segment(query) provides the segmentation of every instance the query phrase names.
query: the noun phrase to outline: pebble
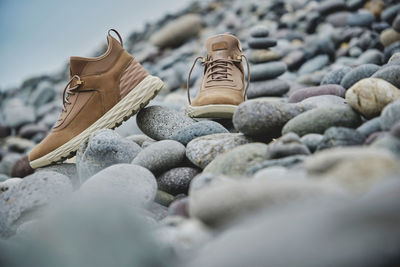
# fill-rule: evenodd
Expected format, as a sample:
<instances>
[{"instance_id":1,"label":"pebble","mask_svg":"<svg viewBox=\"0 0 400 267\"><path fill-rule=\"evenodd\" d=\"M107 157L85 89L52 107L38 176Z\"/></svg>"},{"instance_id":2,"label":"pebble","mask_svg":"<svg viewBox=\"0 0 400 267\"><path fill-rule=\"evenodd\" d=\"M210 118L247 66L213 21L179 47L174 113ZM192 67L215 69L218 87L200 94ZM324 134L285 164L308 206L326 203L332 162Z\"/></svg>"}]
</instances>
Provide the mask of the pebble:
<instances>
[{"instance_id":1,"label":"pebble","mask_svg":"<svg viewBox=\"0 0 400 267\"><path fill-rule=\"evenodd\" d=\"M385 47L389 46L394 43L400 41L400 32L398 32L392 29L387 29L381 32L380 37L381 42Z\"/></svg>"},{"instance_id":2,"label":"pebble","mask_svg":"<svg viewBox=\"0 0 400 267\"><path fill-rule=\"evenodd\" d=\"M315 57L311 59L310 59L303 64L298 71L299 74L302 75L312 73L316 71L320 70L324 67L329 64L329 56L327 55L319 55Z\"/></svg>"},{"instance_id":3,"label":"pebble","mask_svg":"<svg viewBox=\"0 0 400 267\"><path fill-rule=\"evenodd\" d=\"M315 87L310 87L299 89L290 94L288 101L290 103L296 103L310 97L324 95L333 95L338 96L343 98L345 95L345 90L342 86L335 84L325 84L327 85L323 85Z\"/></svg>"},{"instance_id":4,"label":"pebble","mask_svg":"<svg viewBox=\"0 0 400 267\"><path fill-rule=\"evenodd\" d=\"M372 75L371 77L373 78L377 78L382 79L390 83L397 88L400 88L400 65L389 65L384 67L383 67Z\"/></svg>"},{"instance_id":5,"label":"pebble","mask_svg":"<svg viewBox=\"0 0 400 267\"><path fill-rule=\"evenodd\" d=\"M185 156L185 147L180 143L176 141L170 140L165 140L156 142L150 145L141 151L135 158L131 163L144 167L154 173L157 174L178 166L184 160Z\"/></svg>"},{"instance_id":6,"label":"pebble","mask_svg":"<svg viewBox=\"0 0 400 267\"><path fill-rule=\"evenodd\" d=\"M348 128L342 127L331 127L326 130L323 137L321 141L317 146L317 150L321 150L330 148L334 147L345 146L351 146L362 145L365 139L364 135L356 130Z\"/></svg>"},{"instance_id":7,"label":"pebble","mask_svg":"<svg viewBox=\"0 0 400 267\"><path fill-rule=\"evenodd\" d=\"M172 202L168 209L168 211L169 215L174 216L180 216L188 218L189 216L189 199L188 197L184 197L186 198L178 199Z\"/></svg>"},{"instance_id":8,"label":"pebble","mask_svg":"<svg viewBox=\"0 0 400 267\"><path fill-rule=\"evenodd\" d=\"M398 100L391 103L384 108L381 114L381 121L380 119L382 131L383 130L389 130L393 127L392 126L396 124L396 122L400 121L400 100Z\"/></svg>"},{"instance_id":9,"label":"pebble","mask_svg":"<svg viewBox=\"0 0 400 267\"><path fill-rule=\"evenodd\" d=\"M11 129L8 127L2 124L1 123L0 121L0 138L4 138L10 135L11 133Z\"/></svg>"},{"instance_id":10,"label":"pebble","mask_svg":"<svg viewBox=\"0 0 400 267\"><path fill-rule=\"evenodd\" d=\"M187 126L175 132L171 137L171 139L179 142L186 146L190 141L198 137L214 134L223 133L229 133L229 131L220 124L214 121L201 121Z\"/></svg>"},{"instance_id":11,"label":"pebble","mask_svg":"<svg viewBox=\"0 0 400 267\"><path fill-rule=\"evenodd\" d=\"M266 96L281 96L285 94L289 91L290 87L290 86L286 81L279 79L274 79L270 80L257 82L252 82L249 87L247 94L247 97L250 99Z\"/></svg>"},{"instance_id":12,"label":"pebble","mask_svg":"<svg viewBox=\"0 0 400 267\"><path fill-rule=\"evenodd\" d=\"M136 134L128 136L125 138L134 142L140 146L142 147L142 145L146 142L152 143L156 141L155 140L143 134Z\"/></svg>"},{"instance_id":13,"label":"pebble","mask_svg":"<svg viewBox=\"0 0 400 267\"><path fill-rule=\"evenodd\" d=\"M321 85L330 84L335 84L340 85L343 78L347 73L351 71L351 68L346 66L344 66L327 73L324 77L322 81L321 80Z\"/></svg>"},{"instance_id":14,"label":"pebble","mask_svg":"<svg viewBox=\"0 0 400 267\"><path fill-rule=\"evenodd\" d=\"M201 137L195 139L188 143L186 150L186 155L189 160L195 165L203 169L218 155L230 150L238 146L248 143L249 139L242 134L238 134L232 133L227 134L221 133L223 134L214 134Z\"/></svg>"},{"instance_id":15,"label":"pebble","mask_svg":"<svg viewBox=\"0 0 400 267\"><path fill-rule=\"evenodd\" d=\"M165 207L168 207L174 200L174 196L169 193L165 192L166 191L157 190L157 192L155 198L155 203L157 203Z\"/></svg>"},{"instance_id":16,"label":"pebble","mask_svg":"<svg viewBox=\"0 0 400 267\"><path fill-rule=\"evenodd\" d=\"M156 179L150 171L140 166L131 164L117 164L106 168L95 174L82 184L79 190L79 194L101 198L106 198L110 200L115 199L133 206L147 206L154 200L157 190L157 184Z\"/></svg>"},{"instance_id":17,"label":"pebble","mask_svg":"<svg viewBox=\"0 0 400 267\"><path fill-rule=\"evenodd\" d=\"M288 156L283 158L266 160L247 169L246 172L247 176L252 176L256 173L266 168L275 167L285 167L290 168L296 165L302 165L307 155L303 155L299 154L301 155L296 155ZM297 174L296 177L298 177Z\"/></svg>"},{"instance_id":18,"label":"pebble","mask_svg":"<svg viewBox=\"0 0 400 267\"><path fill-rule=\"evenodd\" d=\"M339 105L343 106L343 105L347 106L347 104L344 98L338 96L332 95L321 95L317 96L313 96L305 99L298 103L300 104L308 106L313 108L324 107L335 105Z\"/></svg>"},{"instance_id":19,"label":"pebble","mask_svg":"<svg viewBox=\"0 0 400 267\"><path fill-rule=\"evenodd\" d=\"M255 49L265 49L276 46L277 42L277 40L272 38L266 37L259 37L255 38L251 38L248 40L248 44L250 48Z\"/></svg>"},{"instance_id":20,"label":"pebble","mask_svg":"<svg viewBox=\"0 0 400 267\"><path fill-rule=\"evenodd\" d=\"M3 156L2 160L0 162L0 173L7 174L5 175L11 176L12 170L12 169L15 164L21 157L21 155L17 153L7 153L7 154Z\"/></svg>"},{"instance_id":21,"label":"pebble","mask_svg":"<svg viewBox=\"0 0 400 267\"><path fill-rule=\"evenodd\" d=\"M187 116L179 112L169 108L160 106L151 106L143 109L137 114L137 123L140 129L144 133L148 136L155 140L159 140L170 139L173 134L177 131L196 122Z\"/></svg>"},{"instance_id":22,"label":"pebble","mask_svg":"<svg viewBox=\"0 0 400 267\"><path fill-rule=\"evenodd\" d=\"M341 82L341 86L347 89L349 88L357 82L365 78L369 77L377 71L378 71L380 67L374 64L364 64L353 69L344 76Z\"/></svg>"},{"instance_id":23,"label":"pebble","mask_svg":"<svg viewBox=\"0 0 400 267\"><path fill-rule=\"evenodd\" d=\"M0 195L0 236L7 237L14 232L16 227L15 222L22 223L23 219L20 217L29 212L33 212L43 205L52 204L60 200L65 199L72 194L72 186L70 180L64 175L54 172L49 171L32 174L26 177L16 185L11 187Z\"/></svg>"},{"instance_id":24,"label":"pebble","mask_svg":"<svg viewBox=\"0 0 400 267\"><path fill-rule=\"evenodd\" d=\"M400 10L400 4L395 4L397 5L392 5L384 9L381 15L381 19L382 21L386 21L390 23L393 21L397 14L399 14Z\"/></svg>"},{"instance_id":25,"label":"pebble","mask_svg":"<svg viewBox=\"0 0 400 267\"><path fill-rule=\"evenodd\" d=\"M180 17L172 21L166 25L157 32L150 38L150 42L155 45L161 47L175 47L185 42L192 37L196 36L200 31L202 27L202 20L200 16L196 14L189 14Z\"/></svg>"},{"instance_id":26,"label":"pebble","mask_svg":"<svg viewBox=\"0 0 400 267\"><path fill-rule=\"evenodd\" d=\"M287 65L283 62L278 62L270 62L258 64L251 66L251 73L250 78L251 76L251 81L261 81L271 79L273 79L281 75L287 70Z\"/></svg>"},{"instance_id":27,"label":"pebble","mask_svg":"<svg viewBox=\"0 0 400 267\"><path fill-rule=\"evenodd\" d=\"M379 117L377 117L367 121L364 123L359 127L356 130L362 134L366 137L370 136L373 133L378 132L382 130L381 125L381 118Z\"/></svg>"},{"instance_id":28,"label":"pebble","mask_svg":"<svg viewBox=\"0 0 400 267\"><path fill-rule=\"evenodd\" d=\"M24 156L23 156L18 160L15 163L12 168L11 173L11 177L16 177L23 178L33 173L34 173L34 169L30 166L28 156L26 155Z\"/></svg>"},{"instance_id":29,"label":"pebble","mask_svg":"<svg viewBox=\"0 0 400 267\"><path fill-rule=\"evenodd\" d=\"M211 173L221 175L239 176L245 174L248 169L253 166L257 164L262 162L265 158L267 154L268 146L262 143L252 143L239 146L225 153L218 156L212 161L207 165L203 172L206 173Z\"/></svg>"},{"instance_id":30,"label":"pebble","mask_svg":"<svg viewBox=\"0 0 400 267\"><path fill-rule=\"evenodd\" d=\"M386 62L390 59L393 54L400 52L400 42L396 42L389 46L384 49L384 62Z\"/></svg>"},{"instance_id":31,"label":"pebble","mask_svg":"<svg viewBox=\"0 0 400 267\"><path fill-rule=\"evenodd\" d=\"M349 26L354 27L370 27L375 20L375 16L370 12L366 11L361 11L363 12L354 13L351 15L349 17L347 22Z\"/></svg>"},{"instance_id":32,"label":"pebble","mask_svg":"<svg viewBox=\"0 0 400 267\"><path fill-rule=\"evenodd\" d=\"M123 138L113 130L103 129L95 132L83 143L80 146L77 153L77 169L79 177L82 183L90 177L101 170L109 166L120 163L130 163L140 152L142 150L139 145L130 140Z\"/></svg>"},{"instance_id":33,"label":"pebble","mask_svg":"<svg viewBox=\"0 0 400 267\"><path fill-rule=\"evenodd\" d=\"M305 59L305 55L304 51L300 50L294 50L290 52L288 52L290 53L283 57L282 61L286 64L288 69L290 70L294 70L301 66L304 63Z\"/></svg>"},{"instance_id":34,"label":"pebble","mask_svg":"<svg viewBox=\"0 0 400 267\"><path fill-rule=\"evenodd\" d=\"M342 0L333 0L329 1L322 1L318 6L316 9L321 15L326 15L332 13L338 12L339 11L346 10L347 6L346 7L346 2Z\"/></svg>"},{"instance_id":35,"label":"pebble","mask_svg":"<svg viewBox=\"0 0 400 267\"><path fill-rule=\"evenodd\" d=\"M191 180L198 174L199 174L199 170L195 168L187 167L181 167L175 168L169 170L161 175L157 178L158 186L159 190L161 190L173 195L184 194L188 194L188 191Z\"/></svg>"},{"instance_id":36,"label":"pebble","mask_svg":"<svg viewBox=\"0 0 400 267\"><path fill-rule=\"evenodd\" d=\"M13 98L6 103L4 108L3 111L4 121L5 125L11 128L17 128L25 124L32 123L36 121L35 111L33 107L25 104L23 101L18 98Z\"/></svg>"},{"instance_id":37,"label":"pebble","mask_svg":"<svg viewBox=\"0 0 400 267\"><path fill-rule=\"evenodd\" d=\"M268 37L269 33L268 27L263 25L256 25L250 29L250 35L255 38L259 38Z\"/></svg>"},{"instance_id":38,"label":"pebble","mask_svg":"<svg viewBox=\"0 0 400 267\"><path fill-rule=\"evenodd\" d=\"M309 150L309 151L313 153L317 148L318 145L322 140L324 136L324 135L319 134L315 134L311 133L312 134L307 134L301 137L301 142L307 146Z\"/></svg>"},{"instance_id":39,"label":"pebble","mask_svg":"<svg viewBox=\"0 0 400 267\"><path fill-rule=\"evenodd\" d=\"M35 145L35 143L29 140L22 138L18 137L14 137L10 136L5 140L4 144L7 148L10 152L11 151L19 153L23 153L28 151L32 149Z\"/></svg>"},{"instance_id":40,"label":"pebble","mask_svg":"<svg viewBox=\"0 0 400 267\"><path fill-rule=\"evenodd\" d=\"M309 155L310 152L307 146L302 143L298 135L292 133L288 133L270 143L269 142L267 154L264 158L268 160L273 159L277 159L295 155Z\"/></svg>"},{"instance_id":41,"label":"pebble","mask_svg":"<svg viewBox=\"0 0 400 267\"><path fill-rule=\"evenodd\" d=\"M398 32L400 32L400 15L397 15L392 24L393 29Z\"/></svg>"},{"instance_id":42,"label":"pebble","mask_svg":"<svg viewBox=\"0 0 400 267\"><path fill-rule=\"evenodd\" d=\"M357 64L361 65L364 64L372 64L381 65L383 62L383 57L384 57L383 53L376 49L368 49L368 50L361 54L357 59Z\"/></svg>"},{"instance_id":43,"label":"pebble","mask_svg":"<svg viewBox=\"0 0 400 267\"><path fill-rule=\"evenodd\" d=\"M279 60L281 57L282 56L278 53L277 52L266 49L258 49L254 50L251 50L249 54L249 60L253 63L262 63L266 62L275 61Z\"/></svg>"},{"instance_id":44,"label":"pebble","mask_svg":"<svg viewBox=\"0 0 400 267\"><path fill-rule=\"evenodd\" d=\"M341 126L345 127L354 128L361 124L361 120L359 115L349 107L343 106L331 106L323 108L318 108L311 110L305 112L299 115L288 121L285 125L282 130L282 134L293 132L301 136L311 133L318 133L322 134L329 128L335 126Z\"/></svg>"},{"instance_id":45,"label":"pebble","mask_svg":"<svg viewBox=\"0 0 400 267\"><path fill-rule=\"evenodd\" d=\"M394 154L386 150L368 147L343 147L324 150L314 154L306 160L305 165L307 172L311 175L334 182L341 186L345 189L358 194L365 192L379 182L389 178L397 172L398 174L399 168L398 161Z\"/></svg>"},{"instance_id":46,"label":"pebble","mask_svg":"<svg viewBox=\"0 0 400 267\"><path fill-rule=\"evenodd\" d=\"M265 138L280 136L280 132L285 123L294 117L307 110L309 108L296 104L290 104L259 100L251 100L243 103L236 108L233 118L233 123L236 130L250 136L261 136Z\"/></svg>"},{"instance_id":47,"label":"pebble","mask_svg":"<svg viewBox=\"0 0 400 267\"><path fill-rule=\"evenodd\" d=\"M346 100L349 105L360 113L367 118L372 118L380 115L381 112L386 105L400 98L400 90L388 82L384 80L376 78L367 78L362 80L361 80L348 89L346 93Z\"/></svg>"}]
</instances>

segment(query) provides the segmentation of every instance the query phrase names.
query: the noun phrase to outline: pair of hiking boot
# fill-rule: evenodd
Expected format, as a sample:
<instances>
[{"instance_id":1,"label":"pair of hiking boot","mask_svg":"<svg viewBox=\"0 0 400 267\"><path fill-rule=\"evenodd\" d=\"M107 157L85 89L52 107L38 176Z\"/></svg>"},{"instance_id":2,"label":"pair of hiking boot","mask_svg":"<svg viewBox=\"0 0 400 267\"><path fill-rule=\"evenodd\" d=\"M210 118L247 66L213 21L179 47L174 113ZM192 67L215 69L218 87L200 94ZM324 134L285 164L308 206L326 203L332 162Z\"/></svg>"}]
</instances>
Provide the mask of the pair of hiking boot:
<instances>
[{"instance_id":1,"label":"pair of hiking boot","mask_svg":"<svg viewBox=\"0 0 400 267\"><path fill-rule=\"evenodd\" d=\"M47 137L34 148L29 154L29 161L32 168L38 168L62 161L73 156L82 142L98 129L113 129L132 116L149 103L163 87L163 82L157 77L150 75L123 47L122 39L118 32L112 29L107 34L108 50L101 56L96 58L70 57L70 79L63 91L63 108L58 120ZM207 51L207 57L197 57L190 71L187 84L189 106L187 110L190 117L228 118L232 117L235 108L246 99L249 77L246 86L242 61L244 56L238 39L231 34L221 34L209 38L206 43ZM190 97L190 75L196 63L200 58L204 67L204 75L200 89L196 97L192 101ZM112 31L118 36L119 41L111 36Z\"/></svg>"}]
</instances>

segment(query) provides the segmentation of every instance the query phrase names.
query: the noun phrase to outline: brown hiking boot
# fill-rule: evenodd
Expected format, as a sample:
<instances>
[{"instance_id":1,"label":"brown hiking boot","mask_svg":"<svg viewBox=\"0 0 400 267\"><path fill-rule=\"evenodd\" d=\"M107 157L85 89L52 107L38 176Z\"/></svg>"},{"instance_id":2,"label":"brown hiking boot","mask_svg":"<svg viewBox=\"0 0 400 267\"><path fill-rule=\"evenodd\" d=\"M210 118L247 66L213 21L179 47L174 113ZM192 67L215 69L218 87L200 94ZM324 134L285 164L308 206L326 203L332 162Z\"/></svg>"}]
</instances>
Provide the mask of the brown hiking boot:
<instances>
[{"instance_id":1,"label":"brown hiking boot","mask_svg":"<svg viewBox=\"0 0 400 267\"><path fill-rule=\"evenodd\" d=\"M102 56L95 58L70 57L70 80L64 89L63 100L63 109L58 120L49 135L29 153L29 160L32 168L37 168L61 161L73 156L81 143L92 133L98 129L118 127L123 122L143 108L161 90L163 83L159 78L149 75L145 69L129 54L123 49L121 36L114 30L110 30L107 37L108 49ZM114 31L118 35L120 43L110 35L110 31Z\"/></svg>"},{"instance_id":2,"label":"brown hiking boot","mask_svg":"<svg viewBox=\"0 0 400 267\"><path fill-rule=\"evenodd\" d=\"M250 78L250 72L248 74L246 87L244 80L244 70L242 62L243 56L246 60L248 73L249 71L249 65L246 57L243 55L240 42L235 36L228 34L221 34L209 38L206 42L207 58L197 57L189 73L187 83L187 90L189 105L187 109L189 116L193 117L212 118L231 118L237 106L245 100ZM198 59L202 59L202 64L205 68L204 75L200 89L195 99L191 102L189 89L190 83L190 75Z\"/></svg>"}]
</instances>

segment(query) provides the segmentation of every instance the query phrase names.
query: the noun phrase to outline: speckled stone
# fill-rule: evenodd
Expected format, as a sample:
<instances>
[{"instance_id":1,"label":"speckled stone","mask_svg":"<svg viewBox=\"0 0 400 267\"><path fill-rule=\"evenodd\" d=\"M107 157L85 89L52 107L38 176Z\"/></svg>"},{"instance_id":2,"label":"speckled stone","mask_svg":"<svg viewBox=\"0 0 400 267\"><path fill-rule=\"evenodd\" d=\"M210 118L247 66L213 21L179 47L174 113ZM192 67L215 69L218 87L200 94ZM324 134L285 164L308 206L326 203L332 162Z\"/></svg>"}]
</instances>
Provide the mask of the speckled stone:
<instances>
[{"instance_id":1,"label":"speckled stone","mask_svg":"<svg viewBox=\"0 0 400 267\"><path fill-rule=\"evenodd\" d=\"M326 74L321 82L321 85L328 84L336 84L340 85L341 81L346 74L351 71L351 68L346 66L334 70Z\"/></svg>"},{"instance_id":2,"label":"speckled stone","mask_svg":"<svg viewBox=\"0 0 400 267\"><path fill-rule=\"evenodd\" d=\"M221 133L228 133L230 132L226 129L220 124L216 122L212 121L201 121L196 123L195 123L185 127L181 129L174 133L171 137L171 139L179 142L183 144L183 145L187 145L190 141L198 137L214 134Z\"/></svg>"},{"instance_id":3,"label":"speckled stone","mask_svg":"<svg viewBox=\"0 0 400 267\"><path fill-rule=\"evenodd\" d=\"M199 174L199 170L195 168L187 167L180 167L178 168L174 168L164 173L157 178L158 186L159 190L161 190L173 195L184 194L188 194L188 191L191 180L198 174Z\"/></svg>"},{"instance_id":4,"label":"speckled stone","mask_svg":"<svg viewBox=\"0 0 400 267\"><path fill-rule=\"evenodd\" d=\"M349 146L362 145L365 140L365 136L356 130L348 128L342 127L331 127L325 131L323 138L317 147L317 150L321 150L341 146Z\"/></svg>"},{"instance_id":5,"label":"speckled stone","mask_svg":"<svg viewBox=\"0 0 400 267\"><path fill-rule=\"evenodd\" d=\"M380 67L374 64L365 64L357 67L352 70L346 74L343 78L341 82L341 86L342 86L346 89L350 88L353 85L360 80L372 76L375 72L379 70Z\"/></svg>"},{"instance_id":6,"label":"speckled stone","mask_svg":"<svg viewBox=\"0 0 400 267\"><path fill-rule=\"evenodd\" d=\"M166 107L158 106L152 106L142 109L137 115L137 123L140 129L147 135L155 140L159 140L170 139L173 134L177 131L185 127L195 123L195 121L182 113Z\"/></svg>"},{"instance_id":7,"label":"speckled stone","mask_svg":"<svg viewBox=\"0 0 400 267\"><path fill-rule=\"evenodd\" d=\"M289 132L293 132L301 136L311 133L323 133L329 128L335 126L341 126L345 127L354 128L361 124L361 118L354 110L347 106L332 106L323 108L318 108L311 110L307 111L295 117L286 123L282 130L282 134L285 134Z\"/></svg>"}]
</instances>

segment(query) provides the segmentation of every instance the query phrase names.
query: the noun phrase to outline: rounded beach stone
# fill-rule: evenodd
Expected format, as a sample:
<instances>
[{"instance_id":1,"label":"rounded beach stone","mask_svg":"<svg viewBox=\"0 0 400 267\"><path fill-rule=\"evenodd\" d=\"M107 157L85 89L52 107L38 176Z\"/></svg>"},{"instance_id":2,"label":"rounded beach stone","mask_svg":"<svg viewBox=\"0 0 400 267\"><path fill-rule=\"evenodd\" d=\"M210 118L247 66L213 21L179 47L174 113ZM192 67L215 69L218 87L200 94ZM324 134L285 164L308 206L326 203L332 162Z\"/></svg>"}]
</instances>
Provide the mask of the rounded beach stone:
<instances>
[{"instance_id":1,"label":"rounded beach stone","mask_svg":"<svg viewBox=\"0 0 400 267\"><path fill-rule=\"evenodd\" d=\"M300 137L301 136L311 133L318 133L322 134L329 128L335 126L341 126L345 127L354 128L361 124L361 119L359 115L351 108L347 106L330 106L323 108L318 108L311 110L305 112L295 117L286 123L282 130L282 135L291 132L297 133Z\"/></svg>"},{"instance_id":2,"label":"rounded beach stone","mask_svg":"<svg viewBox=\"0 0 400 267\"><path fill-rule=\"evenodd\" d=\"M220 124L216 122L206 120L208 121L202 121L192 124L181 129L174 133L171 137L171 139L179 142L183 144L183 145L187 145L190 141L198 137L214 134L221 133L229 133L229 131Z\"/></svg>"},{"instance_id":3,"label":"rounded beach stone","mask_svg":"<svg viewBox=\"0 0 400 267\"><path fill-rule=\"evenodd\" d=\"M293 92L289 97L288 102L291 103L301 102L303 100L310 97L322 95L333 95L341 97L345 97L345 91L346 91L342 86L334 84L325 84L327 85L323 85L315 87L310 87L299 89Z\"/></svg>"},{"instance_id":4,"label":"rounded beach stone","mask_svg":"<svg viewBox=\"0 0 400 267\"><path fill-rule=\"evenodd\" d=\"M375 16L370 12L366 11L361 11L363 12L354 13L349 17L347 22L349 26L354 27L370 27L375 20Z\"/></svg>"},{"instance_id":5,"label":"rounded beach stone","mask_svg":"<svg viewBox=\"0 0 400 267\"><path fill-rule=\"evenodd\" d=\"M279 79L274 79L270 80L257 82L252 82L249 87L247 94L247 96L249 99L266 96L281 96L288 92L290 88L290 86L286 81Z\"/></svg>"},{"instance_id":6,"label":"rounded beach stone","mask_svg":"<svg viewBox=\"0 0 400 267\"><path fill-rule=\"evenodd\" d=\"M352 70L346 74L343 78L341 82L341 86L342 86L346 89L350 88L353 85L360 80L366 78L368 78L378 71L380 67L374 64L365 64L357 67Z\"/></svg>"},{"instance_id":7,"label":"rounded beach stone","mask_svg":"<svg viewBox=\"0 0 400 267\"><path fill-rule=\"evenodd\" d=\"M180 143L176 141L172 140L165 140L153 143L141 151L135 158L132 162L132 164L139 165L148 169L154 173L159 173L167 170L177 166L184 160L185 156L185 147Z\"/></svg>"},{"instance_id":8,"label":"rounded beach stone","mask_svg":"<svg viewBox=\"0 0 400 267\"><path fill-rule=\"evenodd\" d=\"M346 74L351 71L351 68L346 66L334 70L326 74L321 82L321 85L328 84L336 84L340 85L341 81Z\"/></svg>"},{"instance_id":9,"label":"rounded beach stone","mask_svg":"<svg viewBox=\"0 0 400 267\"><path fill-rule=\"evenodd\" d=\"M365 136L356 130L348 128L342 127L331 127L325 131L323 138L317 147L317 150L321 150L341 146L349 146L362 145L365 140Z\"/></svg>"},{"instance_id":10,"label":"rounded beach stone","mask_svg":"<svg viewBox=\"0 0 400 267\"><path fill-rule=\"evenodd\" d=\"M285 72L287 68L285 63L281 62L266 62L268 63L263 63L251 66L251 81L259 81L271 79L275 78L281 75Z\"/></svg>"},{"instance_id":11,"label":"rounded beach stone","mask_svg":"<svg viewBox=\"0 0 400 267\"><path fill-rule=\"evenodd\" d=\"M381 67L381 69L380 69L371 76L373 78L379 78L384 80L390 83L396 87L396 88L400 89L400 65L389 65L387 66Z\"/></svg>"},{"instance_id":12,"label":"rounded beach stone","mask_svg":"<svg viewBox=\"0 0 400 267\"><path fill-rule=\"evenodd\" d=\"M400 90L388 82L384 80L375 78L367 78L359 81L346 91L346 100L349 105L356 110L362 114L367 118L370 118L378 116L386 105L400 98Z\"/></svg>"},{"instance_id":13,"label":"rounded beach stone","mask_svg":"<svg viewBox=\"0 0 400 267\"><path fill-rule=\"evenodd\" d=\"M269 35L269 31L267 26L261 25L256 25L250 29L250 34L251 36L256 38L259 37L267 37Z\"/></svg>"},{"instance_id":14,"label":"rounded beach stone","mask_svg":"<svg viewBox=\"0 0 400 267\"><path fill-rule=\"evenodd\" d=\"M357 132L358 131L366 137L370 136L372 133L379 132L382 130L381 125L381 121L380 123L381 118L380 117L376 117L363 123L361 126L357 128Z\"/></svg>"},{"instance_id":15,"label":"rounded beach stone","mask_svg":"<svg viewBox=\"0 0 400 267\"><path fill-rule=\"evenodd\" d=\"M277 42L277 40L273 38L263 37L260 37L256 38L251 38L248 40L248 44L250 48L255 49L265 49L276 46Z\"/></svg>"},{"instance_id":16,"label":"rounded beach stone","mask_svg":"<svg viewBox=\"0 0 400 267\"><path fill-rule=\"evenodd\" d=\"M395 125L399 120L400 122L400 100L398 100L391 103L384 108L381 115L381 121L380 119L382 130L390 130L394 124Z\"/></svg>"},{"instance_id":17,"label":"rounded beach stone","mask_svg":"<svg viewBox=\"0 0 400 267\"><path fill-rule=\"evenodd\" d=\"M188 191L191 180L198 174L199 174L199 170L195 168L187 167L177 167L179 168L174 168L164 173L157 178L158 187L160 191L161 190L173 195L184 194L188 194Z\"/></svg>"},{"instance_id":18,"label":"rounded beach stone","mask_svg":"<svg viewBox=\"0 0 400 267\"><path fill-rule=\"evenodd\" d=\"M381 42L385 47L389 46L394 43L400 41L400 32L398 32L393 29L386 29L380 34L380 38Z\"/></svg>"},{"instance_id":19,"label":"rounded beach stone","mask_svg":"<svg viewBox=\"0 0 400 267\"><path fill-rule=\"evenodd\" d=\"M319 55L305 62L300 68L298 72L301 75L312 73L318 70L320 70L324 67L329 64L329 56L327 55Z\"/></svg>"},{"instance_id":20,"label":"rounded beach stone","mask_svg":"<svg viewBox=\"0 0 400 267\"><path fill-rule=\"evenodd\" d=\"M191 124L195 123L195 121L182 113L172 109L166 107L160 106L151 106L143 109L137 114L136 120L139 128L144 133L155 140L159 140L170 139L173 134L177 131Z\"/></svg>"}]
</instances>

